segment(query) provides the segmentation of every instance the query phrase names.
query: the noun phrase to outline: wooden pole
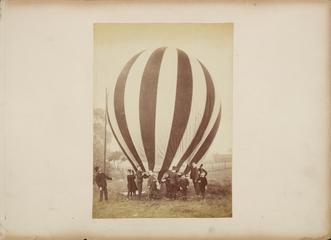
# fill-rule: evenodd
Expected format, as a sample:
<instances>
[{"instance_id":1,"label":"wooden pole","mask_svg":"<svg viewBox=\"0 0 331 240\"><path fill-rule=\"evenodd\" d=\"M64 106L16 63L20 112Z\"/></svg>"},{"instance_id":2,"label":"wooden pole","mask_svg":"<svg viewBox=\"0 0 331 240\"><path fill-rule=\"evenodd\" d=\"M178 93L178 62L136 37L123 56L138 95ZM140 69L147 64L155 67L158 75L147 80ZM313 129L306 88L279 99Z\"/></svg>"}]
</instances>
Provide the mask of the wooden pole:
<instances>
[{"instance_id":1,"label":"wooden pole","mask_svg":"<svg viewBox=\"0 0 331 240\"><path fill-rule=\"evenodd\" d=\"M108 94L107 89L106 87L105 103L105 117L104 122L105 120L104 129L105 129L104 134L104 163L103 170L106 175L106 156L107 150L106 152L107 144L107 108Z\"/></svg>"}]
</instances>

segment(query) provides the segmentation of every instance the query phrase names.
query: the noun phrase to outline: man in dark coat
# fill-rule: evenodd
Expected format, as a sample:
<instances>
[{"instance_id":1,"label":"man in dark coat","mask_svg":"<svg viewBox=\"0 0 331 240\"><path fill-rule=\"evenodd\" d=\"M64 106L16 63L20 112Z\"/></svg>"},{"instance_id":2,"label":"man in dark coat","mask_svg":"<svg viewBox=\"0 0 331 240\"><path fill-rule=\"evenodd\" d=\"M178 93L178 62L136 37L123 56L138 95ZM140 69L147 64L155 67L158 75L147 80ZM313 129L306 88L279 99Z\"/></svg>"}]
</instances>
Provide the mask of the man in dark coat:
<instances>
[{"instance_id":1,"label":"man in dark coat","mask_svg":"<svg viewBox=\"0 0 331 240\"><path fill-rule=\"evenodd\" d=\"M191 166L190 179L191 177L192 181L195 191L196 194L199 194L199 185L197 184L197 180L199 176L199 171L197 167L196 163L192 163Z\"/></svg>"},{"instance_id":2,"label":"man in dark coat","mask_svg":"<svg viewBox=\"0 0 331 240\"><path fill-rule=\"evenodd\" d=\"M199 176L203 175L201 174L204 173L204 176L207 177L208 172L203 168L203 164L200 164L199 168L198 169Z\"/></svg>"},{"instance_id":3,"label":"man in dark coat","mask_svg":"<svg viewBox=\"0 0 331 240\"><path fill-rule=\"evenodd\" d=\"M169 198L170 198L171 193L170 184L169 172L166 172L164 179L165 180L166 190L166 197Z\"/></svg>"},{"instance_id":4,"label":"man in dark coat","mask_svg":"<svg viewBox=\"0 0 331 240\"><path fill-rule=\"evenodd\" d=\"M178 183L179 177L177 173L176 172L176 167L173 167L171 171L169 171L169 182L170 194L170 198L175 200L176 199L176 195L178 190Z\"/></svg>"},{"instance_id":5,"label":"man in dark coat","mask_svg":"<svg viewBox=\"0 0 331 240\"><path fill-rule=\"evenodd\" d=\"M189 179L188 175L182 175L179 180L179 186L184 200L187 200L187 194L189 183Z\"/></svg>"},{"instance_id":6,"label":"man in dark coat","mask_svg":"<svg viewBox=\"0 0 331 240\"><path fill-rule=\"evenodd\" d=\"M199 176L198 180L197 178L197 183L198 183L202 198L203 199L205 199L205 190L208 183L204 172Z\"/></svg>"},{"instance_id":7,"label":"man in dark coat","mask_svg":"<svg viewBox=\"0 0 331 240\"><path fill-rule=\"evenodd\" d=\"M99 188L100 192L100 196L99 201L103 201L103 197L104 195L106 202L108 199L107 183L107 179L112 180L112 178L107 176L106 174L101 171L101 169L98 169L98 172L96 176L95 181L97 185Z\"/></svg>"}]
</instances>

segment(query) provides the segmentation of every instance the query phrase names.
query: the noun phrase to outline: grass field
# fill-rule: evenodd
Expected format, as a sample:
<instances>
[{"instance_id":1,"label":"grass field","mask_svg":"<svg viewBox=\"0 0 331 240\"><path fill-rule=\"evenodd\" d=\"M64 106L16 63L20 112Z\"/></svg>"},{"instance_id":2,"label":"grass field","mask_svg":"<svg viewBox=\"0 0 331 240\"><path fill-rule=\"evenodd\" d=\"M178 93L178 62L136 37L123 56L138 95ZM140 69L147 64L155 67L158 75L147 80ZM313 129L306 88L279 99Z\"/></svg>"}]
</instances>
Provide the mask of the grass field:
<instances>
[{"instance_id":1,"label":"grass field","mask_svg":"<svg viewBox=\"0 0 331 240\"><path fill-rule=\"evenodd\" d=\"M99 203L99 192L95 188L93 196L93 218L178 218L187 218L191 217L195 218L206 217L210 218L217 217L232 217L232 194L231 173L231 169L224 169L208 173L208 178L209 184L206 193L206 199L204 200L194 194L192 183L190 183L188 197L189 198L185 201L181 199L175 200L169 200L165 198L158 200L148 200L146 194L144 195L142 200L133 199L129 201L123 193L126 191L126 182L122 179L113 180L108 182L109 196L108 202L104 201Z\"/></svg>"}]
</instances>

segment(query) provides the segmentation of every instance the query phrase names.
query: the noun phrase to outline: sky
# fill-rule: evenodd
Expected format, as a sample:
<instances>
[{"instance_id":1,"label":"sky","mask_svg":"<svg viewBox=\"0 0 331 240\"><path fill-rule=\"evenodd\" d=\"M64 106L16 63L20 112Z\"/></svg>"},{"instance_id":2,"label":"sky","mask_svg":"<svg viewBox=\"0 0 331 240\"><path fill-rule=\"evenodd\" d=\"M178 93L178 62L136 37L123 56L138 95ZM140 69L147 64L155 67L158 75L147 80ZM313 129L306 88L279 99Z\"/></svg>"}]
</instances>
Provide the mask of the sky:
<instances>
[{"instance_id":1,"label":"sky","mask_svg":"<svg viewBox=\"0 0 331 240\"><path fill-rule=\"evenodd\" d=\"M109 98L112 99L114 87L118 76L125 63L135 54L143 50L165 46L179 48L183 50L188 54L200 60L207 68L213 78L217 94L220 98L222 106L222 114L220 127L208 153L215 153L228 154L232 153L232 146L233 88L233 25L229 23L214 23L202 24L198 23L176 24L146 24L96 23L94 29L94 108L104 108L105 104L105 87L109 92ZM111 142L112 148L119 149L114 138Z\"/></svg>"}]
</instances>

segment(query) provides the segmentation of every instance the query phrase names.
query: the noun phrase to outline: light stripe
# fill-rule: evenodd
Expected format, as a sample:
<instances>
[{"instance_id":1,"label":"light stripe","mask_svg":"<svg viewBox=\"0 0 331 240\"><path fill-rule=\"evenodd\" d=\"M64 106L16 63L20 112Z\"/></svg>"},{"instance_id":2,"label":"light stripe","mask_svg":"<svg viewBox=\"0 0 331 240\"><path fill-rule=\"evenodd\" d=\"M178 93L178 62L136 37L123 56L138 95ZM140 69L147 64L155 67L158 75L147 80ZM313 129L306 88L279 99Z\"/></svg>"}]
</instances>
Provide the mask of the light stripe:
<instances>
[{"instance_id":1,"label":"light stripe","mask_svg":"<svg viewBox=\"0 0 331 240\"><path fill-rule=\"evenodd\" d=\"M125 65L120 74L117 80L114 93L114 102L115 114L118 126L121 132L121 134L127 146L135 159L143 170L145 171L145 169L139 156L132 141L132 139L129 132L125 114L124 101L124 96L125 88L127 77L132 66L141 53L138 53L138 54L131 58L127 64Z\"/></svg>"},{"instance_id":2,"label":"light stripe","mask_svg":"<svg viewBox=\"0 0 331 240\"><path fill-rule=\"evenodd\" d=\"M176 167L178 172L182 165L188 158L193 152L202 139L203 136L207 128L208 124L210 121L211 117L214 107L215 93L215 89L213 84L212 79L208 71L204 65L200 62L199 63L200 65L203 70L206 86L206 94L207 98L206 98L204 111L203 116L198 129L191 143L181 158Z\"/></svg>"},{"instance_id":3,"label":"light stripe","mask_svg":"<svg viewBox=\"0 0 331 240\"><path fill-rule=\"evenodd\" d=\"M194 156L191 162L192 163L198 163L208 150L214 139L216 135L218 129L220 125L221 113L221 107L218 113L217 118L212 128L207 137L202 144L197 152ZM185 168L184 174L186 174L188 173L190 169L188 165L187 164L186 170Z\"/></svg>"},{"instance_id":4,"label":"light stripe","mask_svg":"<svg viewBox=\"0 0 331 240\"><path fill-rule=\"evenodd\" d=\"M141 82L140 88L139 109L139 118L140 122L141 134L146 155L148 163L149 170L153 170L155 165L155 130L156 108L157 91L158 81L161 63L165 48L159 48L153 52L148 61L145 67Z\"/></svg>"},{"instance_id":5,"label":"light stripe","mask_svg":"<svg viewBox=\"0 0 331 240\"><path fill-rule=\"evenodd\" d=\"M175 107L172 125L170 136L164 161L160 172L159 173L158 178L161 179L165 171L167 171L169 168L175 155L186 128L188 120L190 113L192 98L192 90L193 86L192 77L192 72L190 62L188 57L185 52L177 48L178 58L177 83L176 90L176 96Z\"/></svg>"}]
</instances>

